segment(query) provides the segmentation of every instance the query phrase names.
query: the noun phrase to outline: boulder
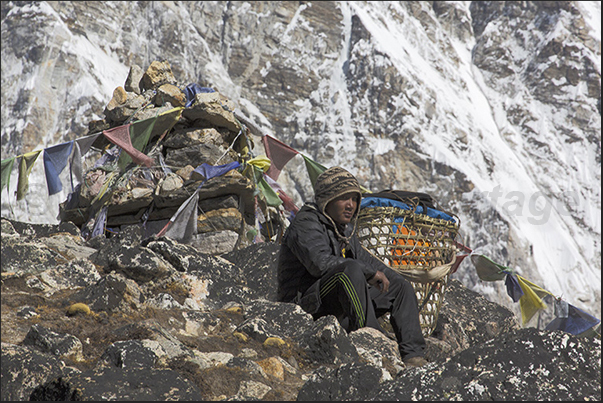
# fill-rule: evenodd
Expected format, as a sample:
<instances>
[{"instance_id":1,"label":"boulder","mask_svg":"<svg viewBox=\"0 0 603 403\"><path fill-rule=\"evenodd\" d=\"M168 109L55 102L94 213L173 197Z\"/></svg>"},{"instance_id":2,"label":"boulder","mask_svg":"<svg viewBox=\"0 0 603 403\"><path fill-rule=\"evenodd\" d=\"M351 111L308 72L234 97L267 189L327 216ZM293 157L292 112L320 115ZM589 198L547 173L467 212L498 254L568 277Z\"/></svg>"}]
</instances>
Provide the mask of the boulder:
<instances>
[{"instance_id":1,"label":"boulder","mask_svg":"<svg viewBox=\"0 0 603 403\"><path fill-rule=\"evenodd\" d=\"M122 399L148 401L175 400L203 400L201 392L193 383L172 370L135 367L131 368L103 367L55 379L47 382L35 388L30 395L30 400L48 401L53 400L93 400Z\"/></svg>"},{"instance_id":2,"label":"boulder","mask_svg":"<svg viewBox=\"0 0 603 403\"><path fill-rule=\"evenodd\" d=\"M174 76L169 62L165 61L153 61L149 66L143 75L139 83L140 89L143 92L147 90L154 90L165 84L171 84L176 85L177 81Z\"/></svg>"},{"instance_id":3,"label":"boulder","mask_svg":"<svg viewBox=\"0 0 603 403\"><path fill-rule=\"evenodd\" d=\"M44 353L31 347L2 342L1 349L2 376L1 377L1 393L2 401L25 401L30 400L30 396L34 389L48 380L61 377L66 373L64 363L56 356L48 353Z\"/></svg>"},{"instance_id":4,"label":"boulder","mask_svg":"<svg viewBox=\"0 0 603 403\"><path fill-rule=\"evenodd\" d=\"M49 353L55 355L60 358L68 358L77 361L82 361L83 358L82 353L83 349L81 341L75 336L67 334L60 334L52 331L38 324L33 325L23 341L23 346L31 346L45 353Z\"/></svg>"}]
</instances>

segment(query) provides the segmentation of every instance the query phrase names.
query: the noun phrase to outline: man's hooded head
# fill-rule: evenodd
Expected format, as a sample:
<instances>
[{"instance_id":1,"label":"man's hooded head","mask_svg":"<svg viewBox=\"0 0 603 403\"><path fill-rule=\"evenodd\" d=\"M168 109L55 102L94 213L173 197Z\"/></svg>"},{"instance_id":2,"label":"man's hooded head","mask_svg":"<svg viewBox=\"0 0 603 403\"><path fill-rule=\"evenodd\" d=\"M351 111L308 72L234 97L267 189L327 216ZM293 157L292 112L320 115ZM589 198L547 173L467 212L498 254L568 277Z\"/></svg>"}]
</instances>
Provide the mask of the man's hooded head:
<instances>
[{"instance_id":1,"label":"man's hooded head","mask_svg":"<svg viewBox=\"0 0 603 403\"><path fill-rule=\"evenodd\" d=\"M354 213L354 219L358 215L362 193L357 179L350 173L346 170L340 167L332 167L320 174L317 179L315 185L315 201L320 212L331 218L325 211L326 207L330 202L343 195L355 192L358 196L357 200L358 204Z\"/></svg>"}]
</instances>

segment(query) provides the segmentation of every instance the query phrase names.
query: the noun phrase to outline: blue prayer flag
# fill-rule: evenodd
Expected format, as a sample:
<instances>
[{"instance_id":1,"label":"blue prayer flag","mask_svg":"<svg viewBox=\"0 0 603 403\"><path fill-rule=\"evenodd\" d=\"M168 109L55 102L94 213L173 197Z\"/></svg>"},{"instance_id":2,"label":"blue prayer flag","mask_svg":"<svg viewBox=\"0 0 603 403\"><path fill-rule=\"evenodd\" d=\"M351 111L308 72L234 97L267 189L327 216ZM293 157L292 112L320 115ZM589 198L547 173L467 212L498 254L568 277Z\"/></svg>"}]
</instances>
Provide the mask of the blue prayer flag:
<instances>
[{"instance_id":1,"label":"blue prayer flag","mask_svg":"<svg viewBox=\"0 0 603 403\"><path fill-rule=\"evenodd\" d=\"M103 206L101 210L98 212L90 238L93 238L97 236L105 234L104 233L105 227L107 219L108 206Z\"/></svg>"},{"instance_id":2,"label":"blue prayer flag","mask_svg":"<svg viewBox=\"0 0 603 403\"><path fill-rule=\"evenodd\" d=\"M196 83L191 83L185 87L184 91L187 101L184 107L190 107L194 102L196 98L196 93L211 93L216 91L212 88L204 87Z\"/></svg>"},{"instance_id":3,"label":"blue prayer flag","mask_svg":"<svg viewBox=\"0 0 603 403\"><path fill-rule=\"evenodd\" d=\"M62 184L59 178L59 176L69 161L69 157L73 148L73 141L70 141L45 149L43 159L44 161L45 173L49 195L56 194L62 190Z\"/></svg>"},{"instance_id":4,"label":"blue prayer flag","mask_svg":"<svg viewBox=\"0 0 603 403\"><path fill-rule=\"evenodd\" d=\"M556 302L556 309L555 309L557 317L546 326L545 330L560 330L574 335L578 335L586 331L599 323L601 321L570 304L565 303L564 301L558 300ZM567 308L562 306L557 307L557 304L567 304Z\"/></svg>"},{"instance_id":5,"label":"blue prayer flag","mask_svg":"<svg viewBox=\"0 0 603 403\"><path fill-rule=\"evenodd\" d=\"M238 161L235 161L230 163L222 165L217 166L213 166L206 163L204 163L193 170L200 174L205 178L204 182L214 177L222 175L233 169L239 168L240 164Z\"/></svg>"},{"instance_id":6,"label":"blue prayer flag","mask_svg":"<svg viewBox=\"0 0 603 403\"><path fill-rule=\"evenodd\" d=\"M508 295L512 298L514 302L518 302L524 293L515 274L509 272L506 277L505 282L507 290Z\"/></svg>"}]
</instances>

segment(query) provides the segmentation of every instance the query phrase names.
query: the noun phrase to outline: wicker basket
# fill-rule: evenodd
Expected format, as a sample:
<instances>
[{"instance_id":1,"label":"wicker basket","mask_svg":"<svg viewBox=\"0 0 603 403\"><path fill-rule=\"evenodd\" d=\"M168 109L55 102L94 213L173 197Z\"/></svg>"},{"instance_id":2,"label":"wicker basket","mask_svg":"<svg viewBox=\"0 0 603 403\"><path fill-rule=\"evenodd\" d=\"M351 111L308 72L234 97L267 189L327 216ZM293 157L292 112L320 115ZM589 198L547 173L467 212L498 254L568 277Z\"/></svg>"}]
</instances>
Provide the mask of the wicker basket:
<instances>
[{"instance_id":1,"label":"wicker basket","mask_svg":"<svg viewBox=\"0 0 603 403\"><path fill-rule=\"evenodd\" d=\"M360 210L358 221L358 236L363 246L396 271L405 276L413 286L417 296L422 332L425 337L431 335L435 328L440 308L452 268L456 260L457 248L455 241L459 228L459 220L451 221L439 218L434 218L426 214L416 214L416 205L408 209L393 207L365 207Z\"/></svg>"}]
</instances>

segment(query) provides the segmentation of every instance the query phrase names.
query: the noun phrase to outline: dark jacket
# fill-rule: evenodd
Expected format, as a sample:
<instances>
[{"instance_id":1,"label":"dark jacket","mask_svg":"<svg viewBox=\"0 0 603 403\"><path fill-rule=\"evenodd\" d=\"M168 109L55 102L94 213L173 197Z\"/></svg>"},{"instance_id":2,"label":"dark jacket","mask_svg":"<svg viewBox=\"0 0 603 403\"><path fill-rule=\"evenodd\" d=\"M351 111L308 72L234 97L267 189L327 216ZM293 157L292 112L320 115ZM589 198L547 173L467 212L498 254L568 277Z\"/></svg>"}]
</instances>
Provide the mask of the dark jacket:
<instances>
[{"instance_id":1,"label":"dark jacket","mask_svg":"<svg viewBox=\"0 0 603 403\"><path fill-rule=\"evenodd\" d=\"M356 234L352 234L354 227L351 223L343 230L346 237L352 235L347 246L336 235L333 222L320 212L315 203L306 203L298 212L292 223L287 229L283 238L280 250L278 264L278 300L282 302L298 302L302 295L328 271L348 259L357 259L365 263L364 268L365 279L370 279L379 270L383 271L386 265L361 246ZM342 256L342 250L345 246L345 257Z\"/></svg>"}]
</instances>

